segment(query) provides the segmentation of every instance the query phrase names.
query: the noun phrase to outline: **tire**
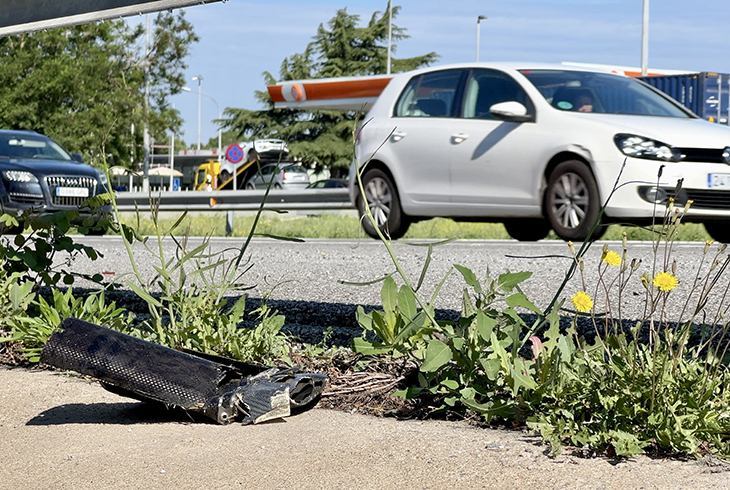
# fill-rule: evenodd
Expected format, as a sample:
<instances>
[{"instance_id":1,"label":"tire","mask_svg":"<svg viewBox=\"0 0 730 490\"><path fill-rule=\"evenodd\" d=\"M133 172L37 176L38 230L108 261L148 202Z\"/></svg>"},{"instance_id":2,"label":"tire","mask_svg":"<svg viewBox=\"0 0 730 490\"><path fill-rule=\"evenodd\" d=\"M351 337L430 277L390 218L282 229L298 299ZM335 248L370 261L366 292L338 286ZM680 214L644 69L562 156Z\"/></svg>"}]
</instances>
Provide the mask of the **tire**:
<instances>
[{"instance_id":1,"label":"tire","mask_svg":"<svg viewBox=\"0 0 730 490\"><path fill-rule=\"evenodd\" d=\"M590 231L599 216L600 204L598 188L594 177L588 166L580 161L570 160L559 164L549 176L544 200L544 213L553 229L559 237L567 241L584 241L589 239ZM599 225L590 239L594 240L602 236L607 227Z\"/></svg>"},{"instance_id":2,"label":"tire","mask_svg":"<svg viewBox=\"0 0 730 490\"><path fill-rule=\"evenodd\" d=\"M366 172L363 178L363 185L367 201L378 227L383 234L393 240L402 237L408 229L409 223L408 217L402 211L397 190L390 177L380 169L373 169ZM357 207L363 228L368 235L374 238L380 238L366 214L365 205L361 194L357 198Z\"/></svg>"},{"instance_id":3,"label":"tire","mask_svg":"<svg viewBox=\"0 0 730 490\"><path fill-rule=\"evenodd\" d=\"M231 178L231 174L227 171L223 170L225 171L221 171L219 178L219 182L218 183L219 185L227 181Z\"/></svg>"},{"instance_id":4,"label":"tire","mask_svg":"<svg viewBox=\"0 0 730 490\"><path fill-rule=\"evenodd\" d=\"M282 186L278 183L275 183L273 187L275 191L276 190L282 190Z\"/></svg>"},{"instance_id":5,"label":"tire","mask_svg":"<svg viewBox=\"0 0 730 490\"><path fill-rule=\"evenodd\" d=\"M247 182L245 186L245 190L254 190L256 189L255 185L251 182Z\"/></svg>"},{"instance_id":6,"label":"tire","mask_svg":"<svg viewBox=\"0 0 730 490\"><path fill-rule=\"evenodd\" d=\"M508 234L513 238L519 241L536 241L545 238L551 230L550 224L546 219L525 218L523 219L518 218L506 220L503 223Z\"/></svg>"},{"instance_id":7,"label":"tire","mask_svg":"<svg viewBox=\"0 0 730 490\"><path fill-rule=\"evenodd\" d=\"M711 237L715 241L727 244L730 243L730 222L726 221L712 221L708 222L705 222L704 225L707 232Z\"/></svg>"},{"instance_id":8,"label":"tire","mask_svg":"<svg viewBox=\"0 0 730 490\"><path fill-rule=\"evenodd\" d=\"M257 152L255 149L251 149L248 154L247 157L246 162L251 162L256 160L260 158L259 157Z\"/></svg>"},{"instance_id":9,"label":"tire","mask_svg":"<svg viewBox=\"0 0 730 490\"><path fill-rule=\"evenodd\" d=\"M0 235L16 235L21 234L24 230L24 226L22 225L14 226L10 226L0 225Z\"/></svg>"},{"instance_id":10,"label":"tire","mask_svg":"<svg viewBox=\"0 0 730 490\"><path fill-rule=\"evenodd\" d=\"M83 235L88 236L103 236L109 231L105 228L100 228L98 229L88 229L88 231Z\"/></svg>"}]
</instances>

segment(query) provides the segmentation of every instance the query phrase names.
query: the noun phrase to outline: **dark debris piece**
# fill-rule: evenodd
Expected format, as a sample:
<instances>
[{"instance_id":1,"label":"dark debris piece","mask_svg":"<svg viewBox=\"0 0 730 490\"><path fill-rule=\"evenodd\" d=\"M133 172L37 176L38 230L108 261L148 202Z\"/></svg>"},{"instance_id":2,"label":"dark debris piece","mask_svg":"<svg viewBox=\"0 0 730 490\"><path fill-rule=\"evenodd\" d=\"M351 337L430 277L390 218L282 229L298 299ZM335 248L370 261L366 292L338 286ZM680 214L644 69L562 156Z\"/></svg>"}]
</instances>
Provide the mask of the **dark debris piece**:
<instances>
[{"instance_id":1,"label":"dark debris piece","mask_svg":"<svg viewBox=\"0 0 730 490\"><path fill-rule=\"evenodd\" d=\"M270 368L188 350L181 352L75 318L67 318L61 324L58 331L51 336L42 351L41 362L63 369L75 371L99 379L105 388L115 393L141 400L158 402L203 414L221 424L227 424L239 419L244 425L289 416L293 410L302 411L314 406L321 396L327 379L326 375L300 372L298 368Z\"/></svg>"}]
</instances>

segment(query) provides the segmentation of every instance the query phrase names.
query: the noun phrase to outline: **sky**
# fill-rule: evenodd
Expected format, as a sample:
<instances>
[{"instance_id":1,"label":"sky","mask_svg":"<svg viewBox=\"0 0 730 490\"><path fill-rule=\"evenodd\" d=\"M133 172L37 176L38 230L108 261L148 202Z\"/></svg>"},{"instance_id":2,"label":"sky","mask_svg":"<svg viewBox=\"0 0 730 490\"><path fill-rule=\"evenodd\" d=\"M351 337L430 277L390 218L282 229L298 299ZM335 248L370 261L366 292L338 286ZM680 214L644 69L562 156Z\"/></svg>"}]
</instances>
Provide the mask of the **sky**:
<instances>
[{"instance_id":1,"label":"sky","mask_svg":"<svg viewBox=\"0 0 730 490\"><path fill-rule=\"evenodd\" d=\"M401 9L394 22L411 37L396 44L395 58L416 56L433 51L440 55L438 65L474 61L476 57L477 16L487 15L480 28L480 61L579 62L640 67L641 61L642 0L539 0L479 1L393 0ZM254 90L265 90L262 73L268 71L276 77L284 58L304 51L320 24L325 24L342 8L359 16L364 26L375 11L387 11L388 1L344 0L265 0L257 1L229 0L186 8L186 17L194 26L201 40L192 47L185 76L192 91L173 96L172 101L185 120L182 137L188 145L196 145L198 137L198 83L191 78L202 75L201 90L217 102L222 112L229 108L262 109L254 97ZM648 68L730 73L730 26L727 0L655 0L650 3ZM203 144L217 135L217 110L213 101L203 96L201 103L201 140Z\"/></svg>"}]
</instances>

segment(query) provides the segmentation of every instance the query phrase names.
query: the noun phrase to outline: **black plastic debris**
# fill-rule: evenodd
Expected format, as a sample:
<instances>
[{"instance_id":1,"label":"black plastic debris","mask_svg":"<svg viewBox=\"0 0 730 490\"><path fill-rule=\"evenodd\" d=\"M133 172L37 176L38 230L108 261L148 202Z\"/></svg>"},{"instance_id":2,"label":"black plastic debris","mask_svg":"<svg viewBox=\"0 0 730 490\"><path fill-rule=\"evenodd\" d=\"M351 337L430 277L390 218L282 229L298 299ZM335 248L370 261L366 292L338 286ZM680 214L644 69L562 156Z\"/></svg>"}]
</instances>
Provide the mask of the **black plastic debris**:
<instances>
[{"instance_id":1,"label":"black plastic debris","mask_svg":"<svg viewBox=\"0 0 730 490\"><path fill-rule=\"evenodd\" d=\"M299 368L271 368L191 351L181 352L75 318L67 318L61 324L58 331L49 338L41 353L41 362L66 370L71 370L99 379L105 388L117 394L145 401L153 401L201 413L221 424L237 421L248 424L289 416L293 410L302 411L315 405L322 393L327 379L326 375L300 372Z\"/></svg>"}]
</instances>

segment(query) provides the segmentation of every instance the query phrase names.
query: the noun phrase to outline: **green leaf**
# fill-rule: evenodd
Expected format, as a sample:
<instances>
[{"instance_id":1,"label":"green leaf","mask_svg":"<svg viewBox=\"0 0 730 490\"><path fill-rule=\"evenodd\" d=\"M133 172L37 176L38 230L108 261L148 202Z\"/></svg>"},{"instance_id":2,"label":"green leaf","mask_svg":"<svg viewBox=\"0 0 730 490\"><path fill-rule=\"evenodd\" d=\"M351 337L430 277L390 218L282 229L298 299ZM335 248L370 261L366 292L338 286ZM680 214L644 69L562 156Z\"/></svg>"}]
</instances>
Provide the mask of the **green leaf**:
<instances>
[{"instance_id":1,"label":"green leaf","mask_svg":"<svg viewBox=\"0 0 730 490\"><path fill-rule=\"evenodd\" d=\"M385 278L381 291L381 297L383 308L385 312L394 312L396 308L398 297L398 291L397 286L394 280L391 276Z\"/></svg>"},{"instance_id":2,"label":"green leaf","mask_svg":"<svg viewBox=\"0 0 730 490\"><path fill-rule=\"evenodd\" d=\"M405 317L409 319L413 319L417 313L416 300L415 295L408 285L403 285L400 289L398 296L398 306L401 312Z\"/></svg>"},{"instance_id":3,"label":"green leaf","mask_svg":"<svg viewBox=\"0 0 730 490\"><path fill-rule=\"evenodd\" d=\"M425 358L423 363L419 369L423 372L434 372L452 360L452 352L448 345L441 341L436 339L429 341L427 346Z\"/></svg>"},{"instance_id":4,"label":"green leaf","mask_svg":"<svg viewBox=\"0 0 730 490\"><path fill-rule=\"evenodd\" d=\"M509 272L501 274L498 278L498 282L499 286L502 290L506 292L510 292L521 283L532 276L532 272L528 271L522 271L524 272L511 273Z\"/></svg>"},{"instance_id":5,"label":"green leaf","mask_svg":"<svg viewBox=\"0 0 730 490\"><path fill-rule=\"evenodd\" d=\"M367 340L362 338L354 338L351 343L353 351L364 355L380 355L387 354L393 350L380 344L373 342Z\"/></svg>"},{"instance_id":6,"label":"green leaf","mask_svg":"<svg viewBox=\"0 0 730 490\"><path fill-rule=\"evenodd\" d=\"M450 390L457 390L459 387L459 383L456 381L452 379L446 379L441 382L441 386L442 385Z\"/></svg>"},{"instance_id":7,"label":"green leaf","mask_svg":"<svg viewBox=\"0 0 730 490\"><path fill-rule=\"evenodd\" d=\"M469 269L465 267L460 265L454 264L454 268L461 274L467 284L471 287L478 293L482 293L482 288L475 274Z\"/></svg>"},{"instance_id":8,"label":"green leaf","mask_svg":"<svg viewBox=\"0 0 730 490\"><path fill-rule=\"evenodd\" d=\"M394 345L401 345L401 344L415 335L422 329L427 317L426 313L424 311L420 311L416 317L409 321L407 325L397 334L393 340Z\"/></svg>"},{"instance_id":9,"label":"green leaf","mask_svg":"<svg viewBox=\"0 0 730 490\"><path fill-rule=\"evenodd\" d=\"M141 288L132 282L128 282L127 285L139 296L149 304L159 308L163 306L161 303L145 290Z\"/></svg>"},{"instance_id":10,"label":"green leaf","mask_svg":"<svg viewBox=\"0 0 730 490\"><path fill-rule=\"evenodd\" d=\"M493 331L497 324L497 320L493 318L486 315L483 311L479 310L477 313L475 320L476 322L477 330L482 338L487 341L491 340L491 335Z\"/></svg>"},{"instance_id":11,"label":"green leaf","mask_svg":"<svg viewBox=\"0 0 730 490\"><path fill-rule=\"evenodd\" d=\"M521 307L529 310L541 315L542 311L535 305L530 301L527 298L523 293L519 292L506 298L506 302L508 306L513 307Z\"/></svg>"}]
</instances>

